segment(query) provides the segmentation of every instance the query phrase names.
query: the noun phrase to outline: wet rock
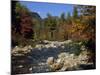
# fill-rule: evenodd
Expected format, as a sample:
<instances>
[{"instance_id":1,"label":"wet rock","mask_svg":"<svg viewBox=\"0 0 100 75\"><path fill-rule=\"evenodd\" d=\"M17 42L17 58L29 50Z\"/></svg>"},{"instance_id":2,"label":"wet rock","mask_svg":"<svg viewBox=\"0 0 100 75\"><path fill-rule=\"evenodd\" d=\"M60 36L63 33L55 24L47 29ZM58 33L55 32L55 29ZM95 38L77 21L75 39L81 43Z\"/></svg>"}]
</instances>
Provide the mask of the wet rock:
<instances>
[{"instance_id":1,"label":"wet rock","mask_svg":"<svg viewBox=\"0 0 100 75\"><path fill-rule=\"evenodd\" d=\"M47 64L50 65L52 65L54 62L54 57L49 57L47 60Z\"/></svg>"},{"instance_id":2,"label":"wet rock","mask_svg":"<svg viewBox=\"0 0 100 75\"><path fill-rule=\"evenodd\" d=\"M32 71L32 67L28 69L30 70L28 71Z\"/></svg>"},{"instance_id":3,"label":"wet rock","mask_svg":"<svg viewBox=\"0 0 100 75\"><path fill-rule=\"evenodd\" d=\"M42 49L42 45L40 44L39 44L34 47L37 48L40 50Z\"/></svg>"},{"instance_id":4,"label":"wet rock","mask_svg":"<svg viewBox=\"0 0 100 75\"><path fill-rule=\"evenodd\" d=\"M37 64L39 65L42 66L40 65L44 65L46 64L41 62Z\"/></svg>"},{"instance_id":5,"label":"wet rock","mask_svg":"<svg viewBox=\"0 0 100 75\"><path fill-rule=\"evenodd\" d=\"M43 41L45 44L49 44L51 42L47 40L43 40Z\"/></svg>"},{"instance_id":6,"label":"wet rock","mask_svg":"<svg viewBox=\"0 0 100 75\"><path fill-rule=\"evenodd\" d=\"M21 68L24 66L22 65L17 66L20 68Z\"/></svg>"},{"instance_id":7,"label":"wet rock","mask_svg":"<svg viewBox=\"0 0 100 75\"><path fill-rule=\"evenodd\" d=\"M64 47L66 46L61 46L62 49L66 48Z\"/></svg>"}]
</instances>

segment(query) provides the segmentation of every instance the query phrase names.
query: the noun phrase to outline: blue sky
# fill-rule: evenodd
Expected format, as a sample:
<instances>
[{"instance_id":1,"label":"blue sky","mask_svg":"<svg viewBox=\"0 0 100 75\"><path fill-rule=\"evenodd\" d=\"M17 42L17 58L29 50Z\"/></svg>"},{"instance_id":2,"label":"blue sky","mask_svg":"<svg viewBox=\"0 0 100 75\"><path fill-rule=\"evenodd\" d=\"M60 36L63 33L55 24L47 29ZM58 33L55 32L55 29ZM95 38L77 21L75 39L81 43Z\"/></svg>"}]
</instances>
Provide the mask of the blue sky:
<instances>
[{"instance_id":1,"label":"blue sky","mask_svg":"<svg viewBox=\"0 0 100 75\"><path fill-rule=\"evenodd\" d=\"M63 14L63 11L66 15L69 11L71 15L73 11L73 6L75 5L67 4L59 4L53 3L39 2L33 2L25 1L21 1L20 3L25 6L31 11L36 12L43 18L47 17L47 13L49 13L53 16L60 16L62 12Z\"/></svg>"}]
</instances>

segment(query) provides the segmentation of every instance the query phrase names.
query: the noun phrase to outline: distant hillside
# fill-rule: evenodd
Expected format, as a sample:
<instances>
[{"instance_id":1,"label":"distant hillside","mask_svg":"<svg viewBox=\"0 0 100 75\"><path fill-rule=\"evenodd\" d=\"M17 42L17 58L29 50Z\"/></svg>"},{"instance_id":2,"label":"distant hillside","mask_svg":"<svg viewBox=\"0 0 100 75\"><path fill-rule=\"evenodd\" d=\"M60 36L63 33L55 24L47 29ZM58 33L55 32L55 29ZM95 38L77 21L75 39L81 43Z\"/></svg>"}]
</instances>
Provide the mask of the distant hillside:
<instances>
[{"instance_id":1,"label":"distant hillside","mask_svg":"<svg viewBox=\"0 0 100 75\"><path fill-rule=\"evenodd\" d=\"M30 16L31 14L32 18L38 19L36 20L40 21L42 20L42 19L39 14L35 12L31 12Z\"/></svg>"},{"instance_id":2,"label":"distant hillside","mask_svg":"<svg viewBox=\"0 0 100 75\"><path fill-rule=\"evenodd\" d=\"M35 19L35 28L40 28L38 29L43 28L42 21L42 19L40 15L36 12L31 12L30 14L33 19L34 21Z\"/></svg>"}]
</instances>

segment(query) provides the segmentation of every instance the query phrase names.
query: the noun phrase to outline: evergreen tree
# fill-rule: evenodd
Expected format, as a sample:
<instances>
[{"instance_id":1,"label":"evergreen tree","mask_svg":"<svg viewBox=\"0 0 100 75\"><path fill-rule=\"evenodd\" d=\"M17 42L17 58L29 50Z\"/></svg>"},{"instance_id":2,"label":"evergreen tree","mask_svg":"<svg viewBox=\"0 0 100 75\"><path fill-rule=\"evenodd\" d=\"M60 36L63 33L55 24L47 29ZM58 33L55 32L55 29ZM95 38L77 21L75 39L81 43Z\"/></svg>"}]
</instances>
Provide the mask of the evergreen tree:
<instances>
[{"instance_id":1,"label":"evergreen tree","mask_svg":"<svg viewBox=\"0 0 100 75\"><path fill-rule=\"evenodd\" d=\"M62 22L66 21L65 20L65 13L62 13L60 19L61 17Z\"/></svg>"},{"instance_id":2,"label":"evergreen tree","mask_svg":"<svg viewBox=\"0 0 100 75\"><path fill-rule=\"evenodd\" d=\"M67 18L66 21L67 19L67 24L71 24L71 16L69 12L67 14Z\"/></svg>"},{"instance_id":3,"label":"evergreen tree","mask_svg":"<svg viewBox=\"0 0 100 75\"><path fill-rule=\"evenodd\" d=\"M78 12L76 7L74 5L73 14L73 18L76 19L78 18Z\"/></svg>"}]
</instances>

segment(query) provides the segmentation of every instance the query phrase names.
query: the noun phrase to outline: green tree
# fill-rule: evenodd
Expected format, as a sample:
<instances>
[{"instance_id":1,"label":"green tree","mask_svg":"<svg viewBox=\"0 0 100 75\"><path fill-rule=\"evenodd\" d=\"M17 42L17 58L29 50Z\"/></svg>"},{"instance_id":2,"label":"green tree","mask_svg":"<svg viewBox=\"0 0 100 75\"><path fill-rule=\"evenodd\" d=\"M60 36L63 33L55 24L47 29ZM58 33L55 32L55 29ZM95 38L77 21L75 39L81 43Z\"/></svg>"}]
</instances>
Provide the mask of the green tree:
<instances>
[{"instance_id":1,"label":"green tree","mask_svg":"<svg viewBox=\"0 0 100 75\"><path fill-rule=\"evenodd\" d=\"M66 21L67 19L67 24L71 24L71 19L72 19L69 11L67 14L67 18Z\"/></svg>"},{"instance_id":2,"label":"green tree","mask_svg":"<svg viewBox=\"0 0 100 75\"><path fill-rule=\"evenodd\" d=\"M47 34L47 38L50 38L48 39L53 40L54 31L56 30L57 24L57 17L53 16L52 15L48 13L47 16L48 17L44 19L44 21L45 29L46 29L48 33Z\"/></svg>"},{"instance_id":3,"label":"green tree","mask_svg":"<svg viewBox=\"0 0 100 75\"><path fill-rule=\"evenodd\" d=\"M74 5L73 14L73 18L76 19L78 18L78 12L76 7Z\"/></svg>"},{"instance_id":4,"label":"green tree","mask_svg":"<svg viewBox=\"0 0 100 75\"><path fill-rule=\"evenodd\" d=\"M47 18L44 19L44 23L46 27L52 28L56 27L57 23L56 17L54 17L49 14L47 14Z\"/></svg>"},{"instance_id":5,"label":"green tree","mask_svg":"<svg viewBox=\"0 0 100 75\"><path fill-rule=\"evenodd\" d=\"M62 13L60 19L61 17L62 22L66 21L65 20L65 13Z\"/></svg>"}]
</instances>

